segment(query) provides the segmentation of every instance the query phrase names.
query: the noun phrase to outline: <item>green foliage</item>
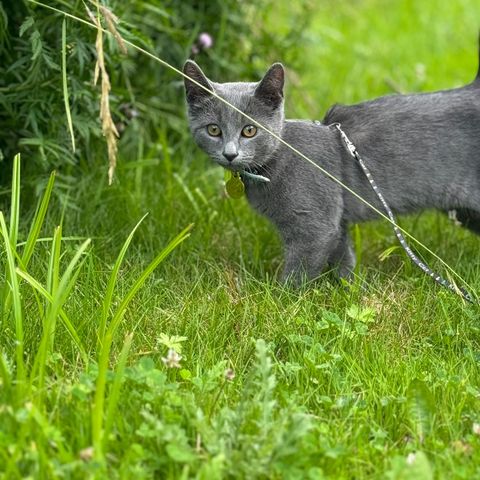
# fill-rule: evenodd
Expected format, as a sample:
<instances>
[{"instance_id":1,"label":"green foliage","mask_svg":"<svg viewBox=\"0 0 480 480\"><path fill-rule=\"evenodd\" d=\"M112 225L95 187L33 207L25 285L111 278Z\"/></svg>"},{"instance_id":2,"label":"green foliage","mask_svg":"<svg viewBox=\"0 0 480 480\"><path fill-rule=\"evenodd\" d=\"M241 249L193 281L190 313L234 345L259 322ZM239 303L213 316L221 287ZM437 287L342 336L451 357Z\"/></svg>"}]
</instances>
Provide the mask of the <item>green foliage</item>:
<instances>
[{"instance_id":1,"label":"green foliage","mask_svg":"<svg viewBox=\"0 0 480 480\"><path fill-rule=\"evenodd\" d=\"M422 452L412 453L407 457L407 463L405 459L400 457L395 458L392 463L392 468L386 472L386 478L390 480L432 480L435 478L430 464L427 455Z\"/></svg>"},{"instance_id":2,"label":"green foliage","mask_svg":"<svg viewBox=\"0 0 480 480\"><path fill-rule=\"evenodd\" d=\"M420 443L424 442L426 436L432 431L432 427L434 412L434 398L427 385L422 380L414 379L410 384L407 393L407 405L413 432Z\"/></svg>"},{"instance_id":3,"label":"green foliage","mask_svg":"<svg viewBox=\"0 0 480 480\"><path fill-rule=\"evenodd\" d=\"M208 170L192 178L185 169L178 171L193 199L205 198L195 234L156 274L153 269L168 251L157 254L164 237L144 230L162 218L169 231L193 213L188 200L170 218L160 209L118 234L114 241L96 236L89 245L85 237L66 237L72 217L60 228L54 228L62 211L52 197L54 175L29 222L21 219L20 160L15 160L8 220L1 213L0 284L2 302L0 357L0 478L81 478L350 478L354 476L397 479L472 478L478 474L480 438L478 434L479 383L478 368L478 313L472 308L463 310L454 296L442 297L431 283L416 284L414 275L382 293L383 280L371 278L367 291L345 290L325 281L320 287L291 292L272 282L255 280L240 265L242 252L234 247L238 239L258 250L264 226L254 223L252 230L236 229L234 221L245 225L250 215L243 204L236 205L235 218L229 215L231 204L220 199ZM134 210L130 193L136 182L135 171L123 170L129 186L119 198L119 187L110 187L94 172L87 183L97 179L107 198L110 194L123 220ZM261 272L263 260L243 254L249 270ZM182 353L176 364L163 361L170 349ZM100 217L112 223L112 210L89 217L90 226ZM168 189L161 194L160 204L167 204ZM398 302L398 296L406 293L411 302ZM211 252L224 248L221 259ZM54 231L52 237L41 237L42 232ZM218 239L218 228L226 234ZM213 228L207 219L216 218Z\"/></svg>"},{"instance_id":4,"label":"green foliage","mask_svg":"<svg viewBox=\"0 0 480 480\"><path fill-rule=\"evenodd\" d=\"M0 478L126 478L310 478L468 479L480 477L480 334L478 310L437 287L390 248L395 240L389 225L380 222L356 227L356 247L362 250L358 285L343 288L326 275L319 283L294 292L273 281L281 263L281 245L270 225L251 211L243 200L233 203L223 197L222 170L212 166L192 144L184 125L182 81L136 53L122 58L112 40L105 43L113 86L112 102L118 119L126 124L121 141L117 183L108 188L103 139L96 137L98 93L91 85L95 32L66 20L67 84L74 132L81 150L71 160L80 166L65 168L64 159L47 154L44 164L38 147L28 147L32 156L23 155L21 181L19 159L0 163L1 176L9 167L14 181L0 189L3 218L0 237ZM364 0L355 2L310 2L283 2L225 2L229 10L216 2L109 2L122 19L122 34L181 65L200 31L214 32L215 46L196 57L210 75L219 79L255 79L271 61L284 60L289 74L286 97L288 115L318 118L333 101L354 101L392 91L392 85L408 91L444 88L467 81L475 70L478 1L449 2ZM39 44L60 69L28 93L15 86L26 102L19 111L35 110L33 91L49 91L57 117L39 118L46 138L70 152L62 77L61 18L24 2L3 2L0 12L0 36L11 56L25 56L24 65L10 71L9 82L28 77L33 47ZM443 215L428 213L402 219L402 224L429 245L479 290L478 237L451 225ZM196 225L190 237L156 270L142 276L168 242L191 221ZM139 117L127 121L120 109L121 102L130 101L127 78L131 80ZM38 203L25 184L25 170L35 174ZM84 15L82 2L48 2ZM62 170L48 179L37 173L58 162ZM2 144L29 133L18 124ZM33 17L20 39L17 31L29 15ZM85 95L90 99L92 111L82 111ZM82 112L95 128L84 128ZM173 362L165 362L170 350L177 352ZM79 42L84 42L85 56L79 55ZM1 94L13 99L2 84Z\"/></svg>"},{"instance_id":5,"label":"green foliage","mask_svg":"<svg viewBox=\"0 0 480 480\"><path fill-rule=\"evenodd\" d=\"M138 224L127 239L118 257L110 277L97 333L99 343L98 350L87 351L78 334L77 328L64 310L64 306L76 286L81 270L89 255L88 248L92 239L86 239L78 248L62 272L62 226L57 226L52 237L45 286L25 270L36 246L51 194L54 176L52 176L32 222L32 227L22 250L17 241L20 215L20 154L14 158L11 200L10 228L8 228L3 214L0 210L0 232L2 236L2 251L5 255L5 276L0 288L1 298L0 324L6 332L13 331L14 335L0 345L0 399L21 407L20 414L25 427L35 429L35 422L52 432L44 415L50 399L47 394L52 367L61 356L55 353L56 343L57 319L61 320L69 333L84 365L89 365L89 357L97 357L94 400L91 415L91 441L94 448L95 458L101 466L105 463L104 450L118 405L120 388L132 339L132 334L127 335L113 378L106 407L105 402L105 390L112 343L118 328L132 299L158 265L181 243L187 238L190 227L184 230L160 252L117 302L118 306L112 307L112 301L118 272ZM39 339L35 338L25 349L25 321L32 318L32 312L26 314L25 297L36 303L35 315L41 322ZM16 461L23 463L22 452L18 452L20 457L13 455L0 471L8 476L16 471ZM33 296L29 297L21 282L22 278L33 288ZM21 426L7 418L2 424L16 428ZM57 446L63 451L62 438L56 435ZM8 429L0 439L0 446L8 436ZM51 469L47 464L42 475ZM25 357L28 351L29 360L26 365Z\"/></svg>"},{"instance_id":6,"label":"green foliage","mask_svg":"<svg viewBox=\"0 0 480 480\"><path fill-rule=\"evenodd\" d=\"M0 19L4 22L0 39L0 128L2 143L1 158L12 158L17 151L28 154L30 173L42 172L53 167L60 168L64 175L75 173L68 165L89 164L105 157L97 153L105 149L99 122L99 87L93 86L93 71L96 58L94 44L96 30L71 19L66 20L65 36L62 30L63 15L23 0L5 2ZM168 2L140 0L130 1L109 0L103 3L120 18L119 31L121 35L152 52L178 68L190 57L195 57L213 76L229 79L256 77L266 69L268 61L278 59L283 49L300 43L301 31L292 31L273 46L272 38L263 27L265 14L273 0L260 0L255 7L232 0L216 0L206 3L172 1ZM184 118L183 82L179 76L130 48L128 57L121 53L114 39L107 35L105 46L107 65L112 84L111 105L115 123L121 135L120 156L126 158L136 155L140 146L158 138L159 129L167 130L170 136L185 138L188 131ZM90 21L83 1L66 2L58 0L52 6ZM200 32L208 32L213 38L213 48L191 53ZM77 141L76 154L72 149L71 133ZM258 28L253 31L248 28L254 18ZM304 13L301 22L306 23L308 16Z\"/></svg>"}]
</instances>

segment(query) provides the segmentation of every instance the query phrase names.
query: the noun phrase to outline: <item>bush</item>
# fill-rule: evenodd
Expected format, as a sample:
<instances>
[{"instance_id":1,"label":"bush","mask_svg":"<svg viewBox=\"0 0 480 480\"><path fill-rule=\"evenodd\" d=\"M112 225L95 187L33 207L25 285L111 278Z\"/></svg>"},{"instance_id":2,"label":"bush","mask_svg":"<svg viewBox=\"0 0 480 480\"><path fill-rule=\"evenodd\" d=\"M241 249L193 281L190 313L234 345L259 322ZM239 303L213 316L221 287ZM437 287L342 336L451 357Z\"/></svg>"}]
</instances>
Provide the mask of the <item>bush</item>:
<instances>
[{"instance_id":1,"label":"bush","mask_svg":"<svg viewBox=\"0 0 480 480\"><path fill-rule=\"evenodd\" d=\"M96 59L95 44L96 30L71 19L67 19L67 68L69 99L77 148L76 154L72 152L64 106L61 60L63 15L23 0L0 3L0 130L2 148L0 158L10 159L19 151L29 158L29 170L34 174L61 167L63 174L73 173L69 165L89 165L97 160L105 162L106 152L99 120L99 87L93 85L93 70ZM132 1L108 0L103 3L121 19L118 28L121 35L159 56L179 69L187 57L195 57L211 75L221 79L255 78L262 73L269 62L282 58L280 52L289 51L292 66L300 61L292 48L301 49L302 27L283 35L281 39L272 39L263 26L274 5L273 0L260 0L251 5L233 0L183 1L138 0ZM112 85L110 100L113 118L120 133L120 156L127 158L136 155L141 145L148 145L163 131L182 139L188 133L184 119L182 80L177 74L132 49L127 56L123 55L112 37L106 36L105 44L106 62ZM88 20L83 0L70 1L56 0L55 7ZM213 39L213 48L199 49L196 43L201 32L207 32ZM304 2L297 10L297 26L307 22L308 10ZM96 11L95 5L89 4L91 10ZM0 184L8 180L0 177Z\"/></svg>"}]
</instances>

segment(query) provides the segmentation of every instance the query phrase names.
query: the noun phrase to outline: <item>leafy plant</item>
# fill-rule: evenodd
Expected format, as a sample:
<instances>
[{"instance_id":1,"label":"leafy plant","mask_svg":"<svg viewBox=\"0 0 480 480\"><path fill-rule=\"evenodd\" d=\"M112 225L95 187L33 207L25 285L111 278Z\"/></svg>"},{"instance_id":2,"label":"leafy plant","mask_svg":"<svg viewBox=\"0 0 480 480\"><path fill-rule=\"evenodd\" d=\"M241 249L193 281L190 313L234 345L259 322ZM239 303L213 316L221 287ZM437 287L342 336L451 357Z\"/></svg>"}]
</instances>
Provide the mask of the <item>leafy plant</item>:
<instances>
[{"instance_id":1,"label":"leafy plant","mask_svg":"<svg viewBox=\"0 0 480 480\"><path fill-rule=\"evenodd\" d=\"M408 416L413 430L419 443L423 443L426 437L432 430L435 409L433 396L425 382L415 378L409 385L407 395L407 400Z\"/></svg>"},{"instance_id":2,"label":"leafy plant","mask_svg":"<svg viewBox=\"0 0 480 480\"><path fill-rule=\"evenodd\" d=\"M326 279L296 291L280 286L274 277L281 266L281 245L272 228L241 201L234 204L222 197L222 172L208 164L188 136L182 113L182 82L140 55L120 56L115 42L105 36L105 51L112 82L112 119L125 125L120 141L117 182L106 186L106 144L82 123L87 119L98 130L98 91L92 87L95 32L66 19L64 50L61 33L62 15L45 15L40 7L22 1L0 2L0 38L9 42L8 57L25 60L8 71L9 84L0 86L1 95L22 95L32 112L48 90L52 108L36 118L46 138L71 152L71 138L66 119L61 58L65 52L68 96L77 148L70 167L47 152L44 164L38 146L22 146L36 157L22 155L21 189L19 165L11 155L0 163L0 200L4 218L0 240L0 477L64 479L236 478L313 479L374 478L409 479L467 479L480 477L480 439L479 312L474 306L464 305L396 262L378 262L378 256L392 241L390 226L376 222L362 225L355 240L363 254L361 285L344 289ZM214 80L257 79L270 61L285 61L288 73L287 116L317 119L334 101L352 102L389 92L392 78L406 90L445 88L468 81L476 66L478 1L446 2L386 2L310 2L308 24L302 21L304 2L263 1L254 3L206 2L141 2L100 2L121 16L120 34L181 65L203 30L213 35L214 46L195 56ZM478 238L464 230L451 231L444 215L430 213L403 221L454 261L473 285L479 286ZM130 300L119 322L113 321L131 288L172 237L194 220L196 233L146 279ZM33 55L30 37L37 28L43 46L61 69L51 70L44 83L24 84ZM75 282L53 321L53 296L83 242L91 240L68 277ZM7 143L31 134L21 126L27 107L18 103L20 120L12 112ZM85 16L83 2L56 0L47 3ZM182 348L181 361L162 362L170 346ZM40 391L40 359L32 370L41 346L46 359ZM18 42L18 29L28 15L35 19ZM41 174L57 161L61 169L52 178ZM147 210L150 215L137 227L124 253L125 241ZM86 48L81 76L79 46L83 40ZM127 78L131 79L134 98L124 93ZM431 394L413 385L418 377ZM59 141L53 134L55 125L64 131ZM145 83L145 92L138 90L137 78ZM17 368L20 351L25 369ZM296 74L291 66L307 65ZM52 44L46 31L56 32ZM0 108L2 122L9 115Z\"/></svg>"},{"instance_id":3,"label":"leafy plant","mask_svg":"<svg viewBox=\"0 0 480 480\"><path fill-rule=\"evenodd\" d=\"M56 167L65 175L73 174L72 166L80 162L90 164L96 160L98 150L104 148L98 116L102 114L104 131L109 137L109 153L114 143L115 131L121 135L119 150L121 158L127 158L138 152L139 142L149 142L159 137L158 124L168 125L169 135L184 138L189 132L184 120L184 104L181 79L170 71L152 63L149 58L132 50L125 55L116 40L122 37L135 42L180 69L187 57L196 57L208 70L212 76L227 79L258 76L283 48L272 50L272 43L260 21L258 29L252 31L249 26L253 18L269 7L273 0L263 0L253 9L234 0L209 2L200 9L195 5L182 2L169 2L138 0L128 2L110 0L99 3L100 20L104 17L104 26L117 35L101 37L94 46L94 29L27 0L18 0L14 5L8 2L3 5L1 19L5 24L0 41L0 132L9 132L3 139L1 157L11 158L16 150L29 155L32 173ZM57 0L51 6L90 21L83 1L66 2ZM102 60L102 105L111 104L108 109L99 110L99 91L92 84L96 57ZM207 31L213 40L212 48L198 46L198 35ZM302 34L291 31L283 41L292 45L299 42ZM265 62L250 62L260 54L265 57ZM113 19L119 17L119 24L112 28ZM109 96L107 84L113 88ZM95 3L86 3L94 10ZM306 11L302 21L307 22ZM228 65L223 59L228 55Z\"/></svg>"},{"instance_id":4,"label":"leafy plant","mask_svg":"<svg viewBox=\"0 0 480 480\"><path fill-rule=\"evenodd\" d=\"M0 229L5 257L6 276L1 290L3 298L1 324L8 329L10 324L14 325L15 336L11 343L15 345L15 362L9 361L9 351L0 350L0 374L8 395L13 398L17 406L29 403L28 416L37 421L46 412L46 394L50 363L54 357L57 320L60 319L70 334L85 365L89 364L89 355L78 334L78 329L63 308L76 285L82 267L89 255L88 250L91 240L87 238L79 247L61 274L62 244L62 227L58 226L54 231L46 275L46 286L27 272L28 263L34 253L53 187L53 174L40 203L22 252L18 242L20 211L20 155L14 159L10 224L8 228L3 214L0 210ZM107 376L112 344L117 330L132 299L158 265L181 243L189 236L190 226L185 229L170 242L152 261L139 277L123 295L114 309L112 303L118 273L129 245L144 216L131 232L117 258L107 286L98 331L97 373L95 383L95 393L91 417L92 425L92 442L96 459L104 464L104 450L118 405L120 388L128 355L132 342L132 333L128 334L120 354L106 407L105 402ZM39 343L30 349L31 362L25 363L25 326L32 314L27 314L24 305L25 286L20 283L23 278L33 290L37 306L36 315L40 317L42 327ZM12 364L17 376L12 379Z\"/></svg>"},{"instance_id":5,"label":"leafy plant","mask_svg":"<svg viewBox=\"0 0 480 480\"><path fill-rule=\"evenodd\" d=\"M161 332L157 340L157 344L166 346L168 349L172 349L179 353L183 352L182 351L182 343L186 341L188 337L180 336L169 336Z\"/></svg>"}]
</instances>

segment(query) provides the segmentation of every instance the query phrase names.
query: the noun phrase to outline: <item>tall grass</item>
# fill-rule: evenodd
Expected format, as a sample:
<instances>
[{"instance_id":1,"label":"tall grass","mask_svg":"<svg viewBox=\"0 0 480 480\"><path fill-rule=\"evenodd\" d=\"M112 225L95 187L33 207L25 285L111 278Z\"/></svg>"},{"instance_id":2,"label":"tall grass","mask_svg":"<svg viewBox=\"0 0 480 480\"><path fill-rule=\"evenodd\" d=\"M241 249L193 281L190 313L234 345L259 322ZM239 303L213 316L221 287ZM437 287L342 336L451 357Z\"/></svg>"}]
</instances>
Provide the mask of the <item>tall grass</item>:
<instances>
[{"instance_id":1,"label":"tall grass","mask_svg":"<svg viewBox=\"0 0 480 480\"><path fill-rule=\"evenodd\" d=\"M70 261L62 268L66 255L62 248L63 237L61 224L55 228L51 241L45 285L28 272L28 264L34 254L40 232L47 212L55 178L52 174L31 224L30 231L22 247L18 246L20 216L20 156L16 155L14 161L10 213L10 227L7 226L3 212L0 212L0 229L2 236L6 277L2 290L2 326L7 332L10 324L14 325L15 362L8 362L9 352L2 349L0 356L0 372L3 384L17 406L27 404L39 415L46 413L47 382L50 358L55 352L56 343L57 321L61 321L73 340L85 368L95 358L98 368L91 416L92 426L92 442L97 460L104 462L103 448L117 410L121 383L134 333L128 334L120 355L106 410L104 406L108 370L110 366L112 344L119 326L131 301L152 273L178 245L188 238L191 226L184 229L157 255L121 297L115 296L115 286L124 257L136 231L146 216L139 221L126 240L115 262L105 293L99 324L94 326L97 330L98 343L96 349L86 348L79 335L77 327L64 309L72 292L78 286L78 279L85 261L91 254L90 249L91 239L87 239L79 245ZM32 328L32 315L37 315L41 324L39 341L30 346L28 358L25 358L25 328ZM25 306L26 289L29 285L33 290L36 306L36 311L27 313ZM12 372L16 373L12 379Z\"/></svg>"},{"instance_id":2,"label":"tall grass","mask_svg":"<svg viewBox=\"0 0 480 480\"><path fill-rule=\"evenodd\" d=\"M24 180L3 197L5 206L0 238L1 335L0 340L0 477L19 478L287 478L471 479L480 476L480 439L479 312L420 276L393 243L390 227L380 222L355 227L355 246L362 254L356 271L366 280L360 288L343 289L326 274L319 283L293 292L274 281L282 260L280 240L265 220L254 215L243 200L233 203L223 197L222 172L209 164L188 139L176 101L168 105L147 88L145 105L155 113L157 143L142 135L142 125L134 121L121 142L118 181L108 188L103 175L105 159L85 164L70 187L61 173L47 181L36 209L31 208ZM303 32L308 44L287 45L295 40L288 32L299 27L297 4L275 1L275 9L259 12L258 2L250 10L268 22L272 49L264 56L256 40L238 35L227 5L208 4L225 35L224 44L228 53L233 36L242 47L235 51L245 67L232 67L235 58L214 50L198 60L215 80L257 79L270 61L300 58L311 66L298 77L291 70L286 98L289 117L321 118L321 112L333 102L358 100L388 91L393 77L404 91L453 86L472 71L476 56L473 24L478 6L473 0L451 3L368 0L352 4L347 2L323 3L312 10L312 27ZM429 213L401 219L404 226L426 240L475 287L479 288L478 237L451 225L442 214ZM160 32L169 21L156 2L141 2L148 10L134 11L138 3L122 2L133 25L144 21ZM74 100L79 90L70 42L79 33L74 24L68 25L66 46L73 128L82 137ZM156 270L151 271L172 237L194 220L196 233ZM160 86L160 74L136 59L137 74ZM183 60L189 49L163 53ZM15 165L14 185L20 183L20 162ZM70 152L70 137L65 135L61 146ZM59 115L67 133L63 101ZM167 84L178 94L181 83ZM187 32L194 39L200 24ZM80 137L78 153L86 145ZM56 85L62 87L60 69Z\"/></svg>"}]
</instances>

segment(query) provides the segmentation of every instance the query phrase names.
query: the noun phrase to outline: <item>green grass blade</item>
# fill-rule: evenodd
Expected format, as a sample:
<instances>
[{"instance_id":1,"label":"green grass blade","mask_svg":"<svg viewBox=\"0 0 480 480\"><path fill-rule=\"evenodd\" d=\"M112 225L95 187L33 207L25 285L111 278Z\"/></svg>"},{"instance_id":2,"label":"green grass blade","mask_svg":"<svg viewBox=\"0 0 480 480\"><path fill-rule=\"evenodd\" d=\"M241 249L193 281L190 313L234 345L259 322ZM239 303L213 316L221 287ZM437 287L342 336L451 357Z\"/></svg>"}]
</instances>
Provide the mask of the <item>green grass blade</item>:
<instances>
[{"instance_id":1,"label":"green grass blade","mask_svg":"<svg viewBox=\"0 0 480 480\"><path fill-rule=\"evenodd\" d=\"M71 276L68 283L65 288L65 294L62 298L62 303L57 302L54 296L51 310L46 314L41 342L35 358L31 376L32 382L38 369L38 387L40 391L40 402L43 398L43 389L45 381L45 372L48 354L53 348L53 341L55 332L56 322L61 306L68 296L69 293L75 284L83 263L82 261L77 269Z\"/></svg>"},{"instance_id":2,"label":"green grass blade","mask_svg":"<svg viewBox=\"0 0 480 480\"><path fill-rule=\"evenodd\" d=\"M29 263L35 247L45 218L53 188L55 179L55 172L51 173L45 192L35 214L26 242L18 243L17 241L17 248L21 245L25 246L23 253L19 262L19 263L25 271ZM8 290L4 295L4 301L2 307L3 312L2 317L11 308L11 292ZM14 252L17 258L18 258L17 252Z\"/></svg>"},{"instance_id":3,"label":"green grass blade","mask_svg":"<svg viewBox=\"0 0 480 480\"><path fill-rule=\"evenodd\" d=\"M75 144L75 140L69 102L68 85L67 81L66 50L66 20L64 17L62 24L62 71L63 93L67 122L72 144L72 149L74 153L76 149Z\"/></svg>"},{"instance_id":4,"label":"green grass blade","mask_svg":"<svg viewBox=\"0 0 480 480\"><path fill-rule=\"evenodd\" d=\"M64 326L77 346L85 363L88 359L85 347L71 321L64 310L60 307L59 314L61 319ZM17 268L16 273L21 277L34 289L42 295L49 303L53 303L53 298L51 294L34 278L28 273Z\"/></svg>"},{"instance_id":5,"label":"green grass blade","mask_svg":"<svg viewBox=\"0 0 480 480\"><path fill-rule=\"evenodd\" d=\"M200 216L201 215L201 211L197 201L196 200L190 190L188 186L184 181L181 176L174 172L173 177L178 183L181 188L190 202L196 214Z\"/></svg>"},{"instance_id":6,"label":"green grass blade","mask_svg":"<svg viewBox=\"0 0 480 480\"><path fill-rule=\"evenodd\" d=\"M40 409L44 398L45 371L48 353L51 348L53 343L54 331L57 317L62 306L76 282L77 277L80 271L83 262L78 265L80 260L90 243L90 239L87 239L79 248L67 267L58 284L58 286L52 295L52 301L45 316L41 341L34 362L31 374L31 382L33 383L37 370L38 372L38 380L37 385L39 392L36 400ZM61 229L57 228L53 242L53 244L60 243L61 239ZM54 244L51 253L51 258L58 254ZM50 258L50 265L54 265L57 260Z\"/></svg>"},{"instance_id":7,"label":"green grass blade","mask_svg":"<svg viewBox=\"0 0 480 480\"><path fill-rule=\"evenodd\" d=\"M162 128L160 132L159 139L162 148L163 164L165 169L166 177L166 182L165 186L166 190L166 198L170 199L172 198L173 186L172 182L173 174L173 168L171 155L169 147L168 140L167 132L166 128Z\"/></svg>"},{"instance_id":8,"label":"green grass blade","mask_svg":"<svg viewBox=\"0 0 480 480\"><path fill-rule=\"evenodd\" d=\"M103 343L105 334L106 324L110 309L113 295L120 268L127 250L136 231L148 214L147 212L139 221L135 226L124 243L117 258L108 282L102 307L102 315L99 327L98 336L99 348Z\"/></svg>"},{"instance_id":9,"label":"green grass blade","mask_svg":"<svg viewBox=\"0 0 480 480\"><path fill-rule=\"evenodd\" d=\"M113 338L128 305L134 296L158 265L181 243L189 237L191 229L194 225L189 225L168 244L155 258L148 266L130 289L121 303L107 329L104 342L100 351L98 366L99 369L96 384L92 415L92 443L93 443L97 460L103 461L103 434L105 389L109 357Z\"/></svg>"},{"instance_id":10,"label":"green grass blade","mask_svg":"<svg viewBox=\"0 0 480 480\"><path fill-rule=\"evenodd\" d=\"M11 384L11 377L7 363L7 362L3 354L4 353L0 353L0 377L1 381L0 384L0 388L4 388L6 391L10 390Z\"/></svg>"},{"instance_id":11,"label":"green grass blade","mask_svg":"<svg viewBox=\"0 0 480 480\"><path fill-rule=\"evenodd\" d=\"M30 231L27 238L22 256L22 262L24 269L28 266L41 230L46 214L53 189L55 178L55 171L51 174L46 188L39 206L35 214Z\"/></svg>"},{"instance_id":12,"label":"green grass blade","mask_svg":"<svg viewBox=\"0 0 480 480\"><path fill-rule=\"evenodd\" d=\"M360 273L362 262L362 254L363 250L362 243L362 233L358 224L356 224L353 229L354 249L356 257L356 263L354 268L354 272L357 277Z\"/></svg>"},{"instance_id":13,"label":"green grass blade","mask_svg":"<svg viewBox=\"0 0 480 480\"><path fill-rule=\"evenodd\" d=\"M13 164L10 212L10 219L9 240L12 247L14 256L16 255L16 251L18 238L20 199L20 154L18 154L14 157ZM2 294L3 299L0 314L1 312L0 322L7 316L11 306L11 291L6 284ZM8 274L7 276L7 282L8 280Z\"/></svg>"},{"instance_id":14,"label":"green grass blade","mask_svg":"<svg viewBox=\"0 0 480 480\"><path fill-rule=\"evenodd\" d=\"M18 154L14 157L13 166L12 186L11 199L10 224L10 242L13 249L16 249L17 239L18 241L18 236L20 201L20 154Z\"/></svg>"},{"instance_id":15,"label":"green grass blade","mask_svg":"<svg viewBox=\"0 0 480 480\"><path fill-rule=\"evenodd\" d=\"M15 324L16 356L16 367L18 386L19 399L22 397L23 387L25 379L25 370L23 354L24 343L23 314L18 278L16 273L13 249L8 232L4 217L2 212L0 212L0 228L3 238L7 258L8 272L8 277L10 284L10 289L13 300L13 309Z\"/></svg>"},{"instance_id":16,"label":"green grass blade","mask_svg":"<svg viewBox=\"0 0 480 480\"><path fill-rule=\"evenodd\" d=\"M431 432L433 424L433 418L435 407L433 395L424 381L416 379L411 381L407 393L407 404L408 416L411 423L412 429L416 435L419 442L423 443L427 435Z\"/></svg>"},{"instance_id":17,"label":"green grass blade","mask_svg":"<svg viewBox=\"0 0 480 480\"><path fill-rule=\"evenodd\" d=\"M126 337L119 358L112 386L109 392L109 399L106 411L103 439L103 450L105 450L108 439L109 433L111 429L116 411L120 394L121 384L124 374L128 356L132 343L133 337L133 333L129 333Z\"/></svg>"},{"instance_id":18,"label":"green grass blade","mask_svg":"<svg viewBox=\"0 0 480 480\"><path fill-rule=\"evenodd\" d=\"M47 276L47 289L52 295L57 291L58 287L59 280L60 258L61 244L62 230L61 226L55 227L55 229L52 241L52 246L49 261L49 266Z\"/></svg>"},{"instance_id":19,"label":"green grass blade","mask_svg":"<svg viewBox=\"0 0 480 480\"><path fill-rule=\"evenodd\" d=\"M142 286L146 280L162 261L181 243L189 237L193 224L192 224L187 227L168 244L157 256L150 264L132 286L124 298L117 310L108 328L112 335L113 336L123 316L128 305L136 293Z\"/></svg>"},{"instance_id":20,"label":"green grass blade","mask_svg":"<svg viewBox=\"0 0 480 480\"><path fill-rule=\"evenodd\" d=\"M60 279L57 290L53 298L53 305L55 308L61 305L64 301L69 292L73 285L69 285L70 279L78 263L88 247L91 243L91 239L87 239L87 240L83 242L66 268L64 273Z\"/></svg>"},{"instance_id":21,"label":"green grass blade","mask_svg":"<svg viewBox=\"0 0 480 480\"><path fill-rule=\"evenodd\" d=\"M51 294L53 299L58 289L60 270L60 257L62 233L62 227L60 225L55 229L53 238L51 252L49 260L49 266L47 276L47 289ZM51 340L51 347L53 346L56 317L52 319L50 342ZM47 306L46 313L46 318L49 317L53 303Z\"/></svg>"}]
</instances>

